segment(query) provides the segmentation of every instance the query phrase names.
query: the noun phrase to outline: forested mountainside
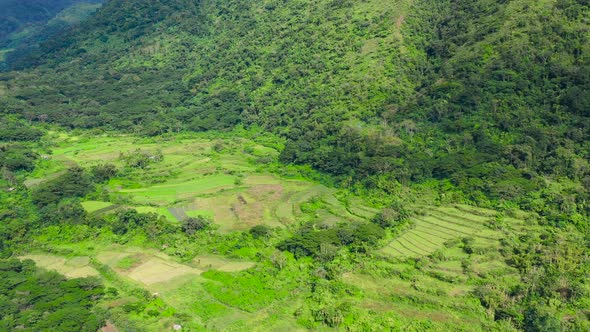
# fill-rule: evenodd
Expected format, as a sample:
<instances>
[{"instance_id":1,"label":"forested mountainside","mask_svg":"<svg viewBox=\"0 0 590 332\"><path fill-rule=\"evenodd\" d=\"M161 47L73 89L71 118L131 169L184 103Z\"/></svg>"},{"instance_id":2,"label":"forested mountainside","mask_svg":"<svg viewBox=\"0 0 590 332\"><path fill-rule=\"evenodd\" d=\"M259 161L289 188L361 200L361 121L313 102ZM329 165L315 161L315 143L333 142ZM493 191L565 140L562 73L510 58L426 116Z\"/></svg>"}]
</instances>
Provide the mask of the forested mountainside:
<instances>
[{"instance_id":1,"label":"forested mountainside","mask_svg":"<svg viewBox=\"0 0 590 332\"><path fill-rule=\"evenodd\" d=\"M39 46L14 53L0 79L0 141L11 142L1 146L0 162L6 182L16 185L46 171L40 152L50 148L39 139L44 136L66 145L55 131L68 130L93 135L124 133L156 142L212 131L224 139L238 132L250 139L260 134L276 155L261 157L251 145L245 154L283 175L295 170L360 197L379 211L367 226L327 226L317 220L323 211L330 211L341 220L351 217L349 202L337 195L289 204L306 216L286 233L264 233L264 246L255 231L250 245L293 253L294 259L314 258L309 271L322 268L328 286L310 285L310 295L299 318L312 329L323 323L334 328L394 328L381 320L367 325L345 320L359 308L336 299L355 291L329 283L344 277L368 293L390 281L379 279L391 273L412 284L408 294L428 293L428 299L408 296L426 307L437 307L436 296L453 297L450 293L425 292L417 272L455 283L459 280L443 275L453 268L427 265L453 261L442 257L459 246L468 257L454 260L474 288L468 293L489 321L473 323L483 329L540 331L581 330L588 329L590 219L590 2L586 0L322 0L266 1L178 0L108 0L96 11L85 11L83 22L34 41ZM149 157L167 158L138 150L116 159L115 166L98 171L109 175L79 176L97 169L61 169L32 192L3 200L29 207L0 217L14 219L4 230L10 240L1 245L8 254L21 244L16 226L25 219L29 228L58 224L52 214L61 215L70 223L112 230L119 244L130 240L126 230L150 226L150 241L169 246L152 232L178 235L190 228L189 238L209 226L189 224L175 230L165 229L156 217L139 217L133 226L121 226L129 218L123 212L96 223L75 200L83 200L144 209L176 209L185 198L167 201L128 202L145 183L136 183L146 166L152 179L150 186L194 168L179 163L181 171L149 169ZM491 231L486 240L502 238L492 251L511 272L509 277L475 268L478 251L467 236L459 242L446 241L444 254L433 250L443 242L423 239L431 222L454 234L471 234L462 225L477 220ZM404 261L403 269L376 259L375 248L390 240L406 244L384 246L396 254L425 252L421 260ZM55 1L55 10L31 18L14 14L0 30L4 38L22 27L24 21L45 22L74 1ZM350 274L332 275L338 250L350 253L348 269L372 269L372 282L360 281ZM92 154L78 156L61 145L64 164L92 167ZM85 179L84 190L58 193L72 178ZM256 311L264 305L236 303L220 295L228 307ZM447 204L464 204L501 211L497 215L484 212L456 206L449 212ZM212 146L214 159L233 150L220 141ZM190 261L188 248L167 252ZM370 318L375 314L370 308L383 306L363 302ZM455 304L446 304L460 312L474 311ZM323 291L333 301L328 305L320 300ZM131 190L125 195L113 197L116 190ZM242 179L236 177L233 190L239 190ZM104 150L113 149L101 141L95 143ZM448 321L432 329L458 325ZM141 165L128 164L137 157Z\"/></svg>"},{"instance_id":2,"label":"forested mountainside","mask_svg":"<svg viewBox=\"0 0 590 332\"><path fill-rule=\"evenodd\" d=\"M496 198L513 198L538 188L537 174L588 179L589 90L590 72L588 61L588 4L583 1L392 1L270 1L260 2L176 1L110 1L91 21L68 34L44 44L39 52L21 60L20 66L35 68L3 75L4 112L18 114L75 128L106 128L155 135L167 132L229 128L239 123L260 125L290 139L282 156L283 161L310 164L320 170L341 176L364 179L368 175L385 175L402 182L444 177L476 194Z\"/></svg>"},{"instance_id":3,"label":"forested mountainside","mask_svg":"<svg viewBox=\"0 0 590 332\"><path fill-rule=\"evenodd\" d=\"M0 0L0 70L5 70L11 67L12 63L35 48L40 43L65 30L74 25L78 24L94 12L104 0Z\"/></svg>"}]
</instances>

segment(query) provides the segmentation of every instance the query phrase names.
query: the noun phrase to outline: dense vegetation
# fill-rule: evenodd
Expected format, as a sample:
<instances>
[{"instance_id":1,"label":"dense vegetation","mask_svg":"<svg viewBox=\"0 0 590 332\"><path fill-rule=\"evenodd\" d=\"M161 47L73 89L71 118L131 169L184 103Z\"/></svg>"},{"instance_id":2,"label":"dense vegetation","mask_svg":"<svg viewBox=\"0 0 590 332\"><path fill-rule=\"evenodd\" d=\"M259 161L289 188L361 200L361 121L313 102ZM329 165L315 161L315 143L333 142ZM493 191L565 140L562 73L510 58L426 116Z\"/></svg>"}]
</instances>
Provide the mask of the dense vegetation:
<instances>
[{"instance_id":1,"label":"dense vegetation","mask_svg":"<svg viewBox=\"0 0 590 332\"><path fill-rule=\"evenodd\" d=\"M63 251L63 242L81 243L94 239L122 245L132 243L160 250L187 264L204 251L257 261L256 268L232 274L213 270L201 274L208 281L192 290L208 299L192 311L176 312L116 275L134 267L141 258L130 256L116 267L94 261L92 265L129 303L109 312L118 323L133 328L138 321L165 317L188 321L196 309L200 317L194 326L216 328L216 319L235 309L250 313L265 310L273 303L296 303L293 312L272 313L306 328L441 330L457 327L457 321L403 321L409 311L393 317L382 297L415 308L439 308L455 313L484 311L475 325L482 329L539 331L588 330L590 219L590 5L587 0L532 1L372 0L270 1L164 1L110 0L88 19L54 36L52 28L21 40L27 46L6 58L13 70L0 74L0 167L3 181L0 193L0 249L3 257L17 256L29 249ZM146 192L147 202L137 209L132 190L176 190L178 173L161 165L168 158L158 146L121 150L110 161L81 166L66 157L54 172L45 172L56 143L42 138L48 131L76 130L86 138L106 133L124 133L155 138L156 145L182 139L188 133L214 130L265 140L265 147L277 153L257 152L253 146L239 150L258 169L286 176L301 175L338 187L344 193L335 199L347 206L340 211L317 195L291 209L300 211L294 222L278 227L249 224L248 230L223 234L214 215L180 215L176 223L163 213L159 193ZM0 29L0 48L13 47L9 37L29 24L42 25L76 1L33 2L0 2L6 8ZM247 187L240 169L218 167L204 172L232 190ZM469 285L468 304L441 301L457 291L421 285L426 275L440 283ZM217 160L237 147L217 131L219 139L205 156L191 150L191 159ZM492 216L475 209L463 217L431 207L462 203L500 211ZM371 282L396 287L391 278L412 284L406 294L372 294ZM390 251L424 253L405 259L383 255L383 247L418 228ZM356 196L381 212L370 216L350 209ZM252 195L238 196L230 211L237 216L245 206L252 206ZM28 262L6 261L8 274L17 269L35 270ZM358 270L372 277L369 281L346 283ZM41 271L57 285L75 283ZM92 213L82 203L91 201L105 204ZM175 208L186 199L177 193L168 207ZM484 256L502 269L482 268ZM189 175L186 185L202 180L197 173ZM91 327L103 321L85 314ZM77 252L97 254L81 244ZM176 161L180 170L186 162L184 156ZM3 297L21 294L10 288ZM488 235L471 234L478 227ZM203 190L207 199L218 195ZM125 196L115 192L127 186ZM442 235L454 238L442 243Z\"/></svg>"},{"instance_id":2,"label":"dense vegetation","mask_svg":"<svg viewBox=\"0 0 590 332\"><path fill-rule=\"evenodd\" d=\"M7 95L2 109L33 120L54 122L68 127L117 129L153 135L182 130L202 130L231 127L238 123L262 125L290 139L281 157L284 162L304 163L340 177L343 181L367 179L366 186L383 186L379 181L408 183L434 178L447 179L471 200L517 200L524 206L531 200L527 193L544 189L543 176L588 182L588 96L589 78L586 25L589 9L583 1L563 1L541 5L534 1L485 2L420 1L412 2L356 2L222 3L210 0L199 5L187 1L157 2L148 5L111 1L85 25L46 44L38 53L22 60L24 66L43 64L39 69L5 75ZM577 202L571 212L584 212Z\"/></svg>"},{"instance_id":3,"label":"dense vegetation","mask_svg":"<svg viewBox=\"0 0 590 332\"><path fill-rule=\"evenodd\" d=\"M0 5L1 10L0 15L0 70L9 69L20 58L37 49L39 43L45 42L54 36L78 24L94 12L104 0L29 0L25 1L11 0L1 0Z\"/></svg>"},{"instance_id":4,"label":"dense vegetation","mask_svg":"<svg viewBox=\"0 0 590 332\"><path fill-rule=\"evenodd\" d=\"M34 261L22 261L14 260L0 260L0 329L7 331L15 330L34 331L96 331L103 326L104 318L93 310L96 302L104 296L104 290L99 281L91 278L75 279L68 280L57 273L41 271L35 267Z\"/></svg>"}]
</instances>

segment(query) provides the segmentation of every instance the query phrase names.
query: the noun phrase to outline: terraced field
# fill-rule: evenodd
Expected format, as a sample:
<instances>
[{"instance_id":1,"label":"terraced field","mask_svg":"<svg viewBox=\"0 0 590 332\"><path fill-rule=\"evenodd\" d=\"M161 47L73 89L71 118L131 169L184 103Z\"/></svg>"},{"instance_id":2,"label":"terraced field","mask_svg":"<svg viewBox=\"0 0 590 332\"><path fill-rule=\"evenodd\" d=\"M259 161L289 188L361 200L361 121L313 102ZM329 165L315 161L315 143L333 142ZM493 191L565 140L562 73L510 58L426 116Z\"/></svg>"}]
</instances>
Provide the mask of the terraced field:
<instances>
[{"instance_id":1,"label":"terraced field","mask_svg":"<svg viewBox=\"0 0 590 332\"><path fill-rule=\"evenodd\" d=\"M261 223L278 228L291 224L304 214L301 207L312 199L322 200L322 207L316 211L312 217L329 224L350 220L361 220L371 218L378 210L363 206L361 202L346 204L337 198L337 191L322 185L298 179L286 179L265 171L266 165L258 162L258 158L274 159L279 155L276 150L246 139L218 140L191 138L170 140L162 139L141 139L130 136L109 137L75 138L61 135L56 138L62 142L48 161L44 172L40 172L34 181L41 182L56 175L52 171L63 172L65 168L76 164L87 167L107 162L116 165L123 172L108 183L109 201L84 201L83 206L89 213L98 214L110 213L121 208L134 208L141 212L151 212L164 216L172 222L178 222L188 217L203 216L211 217L222 232L245 230ZM120 155L138 150L151 152L161 151L163 160L141 168L127 168Z\"/></svg>"},{"instance_id":2,"label":"terraced field","mask_svg":"<svg viewBox=\"0 0 590 332\"><path fill-rule=\"evenodd\" d=\"M407 319L410 325L412 321L426 318L444 326L448 326L448 330L475 331L485 331L481 322L481 317L485 317L481 304L473 298L472 293L481 282L488 279L490 275L508 285L519 283L520 276L517 270L507 265L501 253L503 235L508 232L515 234L530 231L534 226L528 225L521 219L499 216L495 211L461 205L435 207L431 206L417 206L418 210L422 209L421 214L412 218L413 226L396 238L380 250L383 259L373 267L382 273L364 273L353 271L344 274L343 281L363 290L363 299L359 302L359 306L376 315L398 312L400 320Z\"/></svg>"},{"instance_id":3,"label":"terraced field","mask_svg":"<svg viewBox=\"0 0 590 332\"><path fill-rule=\"evenodd\" d=\"M269 172L268 158L263 162L258 158L266 157L276 161L277 151L250 140L240 139L222 141L195 137L182 139L139 139L127 136L72 139L65 136L61 145L39 170L31 185L50 179L74 164L87 168L105 162L115 164L120 173L81 203L89 214L102 215L126 208L163 215L171 222L179 222L188 217L210 216L222 232L247 230L256 225L263 224L278 228L315 220L321 226L329 226L339 222L369 220L379 211L363 204L361 199L322 185L297 178L288 178ZM487 315L472 295L477 285L492 275L514 285L519 277L517 271L507 265L500 251L503 234L524 232L531 227L519 219L503 217L495 211L460 205L447 206L414 206L419 212L412 219L412 226L381 248L376 256L343 273L341 281L352 286L348 301L370 319L394 319L400 322L400 330L421 330L415 322L434 322L445 330L483 331ZM28 256L45 268L56 270L70 277L87 275L101 277L107 286L122 290L126 297L111 304L117 307L133 302L137 290L147 291L147 301L165 315L174 312L187 318L187 326L206 326L208 330L248 330L244 322L256 326L274 326L266 330L293 330L298 318L292 314L305 304L294 295L275 295L276 290L262 287L268 281L259 279L255 273L265 266L254 262L259 248L242 248L238 245L205 251L193 247L181 252L171 241L159 248L143 248L146 239L137 237L124 244L113 244L109 234L80 243L61 244L50 252L35 252ZM119 154L136 150L162 152L163 159L141 168L126 166ZM181 316L149 317L153 331L168 330ZM235 233L221 235L233 241ZM265 302L276 297L278 302ZM242 288L233 287L239 281Z\"/></svg>"},{"instance_id":4,"label":"terraced field","mask_svg":"<svg viewBox=\"0 0 590 332\"><path fill-rule=\"evenodd\" d=\"M94 276L98 276L100 273L90 266L90 258L86 256L81 256L68 258L60 256L44 253L36 253L34 254L30 254L19 257L21 259L31 259L39 266L49 270L54 270L64 275L69 278L77 278Z\"/></svg>"},{"instance_id":5,"label":"terraced field","mask_svg":"<svg viewBox=\"0 0 590 332\"><path fill-rule=\"evenodd\" d=\"M427 256L444 247L446 243L472 237L475 247L497 247L503 233L499 230L490 228L487 224L496 218L496 212L490 210L478 209L466 206L457 205L452 207L419 207L424 209L423 215L412 217L413 227L384 247L381 252L400 258ZM505 228L515 230L522 229L524 223L520 220L508 218Z\"/></svg>"}]
</instances>

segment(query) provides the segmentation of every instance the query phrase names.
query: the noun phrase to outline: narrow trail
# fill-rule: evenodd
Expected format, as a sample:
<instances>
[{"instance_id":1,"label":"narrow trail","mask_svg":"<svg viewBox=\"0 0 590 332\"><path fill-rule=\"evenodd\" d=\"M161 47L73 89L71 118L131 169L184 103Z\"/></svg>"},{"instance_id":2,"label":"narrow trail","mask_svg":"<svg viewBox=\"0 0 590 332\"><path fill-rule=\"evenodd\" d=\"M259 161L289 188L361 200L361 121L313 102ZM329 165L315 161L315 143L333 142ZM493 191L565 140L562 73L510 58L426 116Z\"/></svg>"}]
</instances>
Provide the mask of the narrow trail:
<instances>
[{"instance_id":1,"label":"narrow trail","mask_svg":"<svg viewBox=\"0 0 590 332\"><path fill-rule=\"evenodd\" d=\"M178 221L182 221L190 217L185 213L185 208L179 207L175 207L173 208L168 208L168 210Z\"/></svg>"}]
</instances>

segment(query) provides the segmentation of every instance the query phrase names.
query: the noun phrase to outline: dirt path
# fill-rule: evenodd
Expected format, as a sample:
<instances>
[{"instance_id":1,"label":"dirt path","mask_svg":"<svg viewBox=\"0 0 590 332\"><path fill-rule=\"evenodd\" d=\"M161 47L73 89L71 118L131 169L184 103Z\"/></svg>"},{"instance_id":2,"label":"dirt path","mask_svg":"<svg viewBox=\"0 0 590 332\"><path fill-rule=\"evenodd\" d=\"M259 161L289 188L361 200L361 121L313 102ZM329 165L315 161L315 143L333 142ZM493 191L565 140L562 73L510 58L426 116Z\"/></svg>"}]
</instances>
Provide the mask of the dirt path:
<instances>
[{"instance_id":1,"label":"dirt path","mask_svg":"<svg viewBox=\"0 0 590 332\"><path fill-rule=\"evenodd\" d=\"M177 208L168 208L168 210L176 219L180 221L184 220L188 218L188 216L185 211L185 208L179 207L175 207Z\"/></svg>"}]
</instances>

